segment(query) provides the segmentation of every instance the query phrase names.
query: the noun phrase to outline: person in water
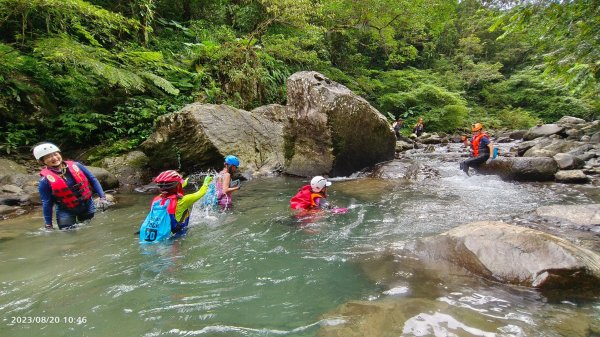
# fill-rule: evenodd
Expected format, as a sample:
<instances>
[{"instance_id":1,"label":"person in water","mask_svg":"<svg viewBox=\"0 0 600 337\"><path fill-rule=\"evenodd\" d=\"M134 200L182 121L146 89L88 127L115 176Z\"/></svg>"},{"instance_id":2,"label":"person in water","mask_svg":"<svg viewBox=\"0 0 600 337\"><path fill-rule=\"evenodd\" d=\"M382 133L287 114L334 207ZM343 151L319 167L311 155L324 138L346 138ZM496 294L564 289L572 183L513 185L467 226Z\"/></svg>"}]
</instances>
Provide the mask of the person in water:
<instances>
[{"instance_id":1,"label":"person in water","mask_svg":"<svg viewBox=\"0 0 600 337\"><path fill-rule=\"evenodd\" d=\"M322 209L328 209L332 207L327 200L327 187L332 184L325 178L321 176L316 176L311 179L311 183L300 188L296 195L293 196L290 201L290 208L297 210Z\"/></svg>"},{"instance_id":2,"label":"person in water","mask_svg":"<svg viewBox=\"0 0 600 337\"><path fill-rule=\"evenodd\" d=\"M488 135L483 132L483 126L480 122L472 125L473 136L470 141L465 137L463 139L464 144L471 149L472 158L466 160L460 163L460 169L464 171L469 176L469 168L472 167L476 169L489 159L491 154L493 151L493 144Z\"/></svg>"},{"instance_id":3,"label":"person in water","mask_svg":"<svg viewBox=\"0 0 600 337\"><path fill-rule=\"evenodd\" d=\"M216 185L217 195L217 202L219 206L222 210L227 210L233 208L232 198L231 196L233 191L236 191L240 189L240 184L239 180L232 180L232 176L240 165L240 161L236 156L232 155L225 156L224 166L223 170L217 175Z\"/></svg>"},{"instance_id":4,"label":"person in water","mask_svg":"<svg viewBox=\"0 0 600 337\"><path fill-rule=\"evenodd\" d=\"M140 229L139 236L140 242L157 242L168 238L172 235L180 235L186 232L189 221L190 210L194 203L204 196L212 179L210 175L206 176L200 189L193 193L185 195L183 189L187 183L178 172L172 170L168 170L161 173L153 180L159 187L160 194L154 198L151 204L151 209Z\"/></svg>"},{"instance_id":5,"label":"person in water","mask_svg":"<svg viewBox=\"0 0 600 337\"><path fill-rule=\"evenodd\" d=\"M46 229L53 229L52 218L53 209L56 204L56 218L59 229L69 228L78 222L82 222L93 218L96 210L96 206L92 198L92 188L100 196L99 207L105 207L109 204L101 185L94 175L81 163L67 160L63 161L59 148L51 143L41 143L34 147L33 152L34 157L44 166L39 173L41 177L38 187L42 204L42 208Z\"/></svg>"}]
</instances>

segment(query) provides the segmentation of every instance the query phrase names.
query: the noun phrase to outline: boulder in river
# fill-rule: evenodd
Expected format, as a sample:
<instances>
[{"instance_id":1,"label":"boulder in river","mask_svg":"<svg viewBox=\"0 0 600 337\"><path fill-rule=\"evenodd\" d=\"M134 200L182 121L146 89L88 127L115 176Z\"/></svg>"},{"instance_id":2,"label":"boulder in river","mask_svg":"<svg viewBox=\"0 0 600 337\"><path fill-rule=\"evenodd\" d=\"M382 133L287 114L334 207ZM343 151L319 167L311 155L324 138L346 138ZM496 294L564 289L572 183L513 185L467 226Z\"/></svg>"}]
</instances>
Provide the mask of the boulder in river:
<instances>
[{"instance_id":1,"label":"boulder in river","mask_svg":"<svg viewBox=\"0 0 600 337\"><path fill-rule=\"evenodd\" d=\"M412 251L425 261L436 261L443 260L460 266L481 277L500 282L530 287L550 289L559 288L576 288L580 286L597 286L600 281L600 255L572 243L564 239L539 231L495 221L482 221L459 226L443 234L415 241Z\"/></svg>"},{"instance_id":2,"label":"boulder in river","mask_svg":"<svg viewBox=\"0 0 600 337\"><path fill-rule=\"evenodd\" d=\"M385 117L365 100L344 86L331 80L316 72L303 71L293 74L288 80L287 88L290 124L286 126L285 141L286 172L294 175L309 176L320 174L330 174L334 176L342 176L351 174L379 162L390 160L394 158L396 139Z\"/></svg>"},{"instance_id":3,"label":"boulder in river","mask_svg":"<svg viewBox=\"0 0 600 337\"><path fill-rule=\"evenodd\" d=\"M492 160L488 160L486 164L478 168L478 171L485 174L495 174L506 180L527 181L551 181L555 179L555 174L558 170L558 166L555 160L549 157L503 157Z\"/></svg>"}]
</instances>

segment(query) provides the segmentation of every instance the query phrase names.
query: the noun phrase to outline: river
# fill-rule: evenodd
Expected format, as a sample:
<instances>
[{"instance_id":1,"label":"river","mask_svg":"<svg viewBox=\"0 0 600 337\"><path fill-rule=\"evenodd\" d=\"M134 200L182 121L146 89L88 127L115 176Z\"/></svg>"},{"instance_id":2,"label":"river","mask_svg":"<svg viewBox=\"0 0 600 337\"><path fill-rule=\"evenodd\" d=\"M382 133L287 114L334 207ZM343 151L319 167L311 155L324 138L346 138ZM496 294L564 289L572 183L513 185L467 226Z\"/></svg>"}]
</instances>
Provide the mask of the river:
<instances>
[{"instance_id":1,"label":"river","mask_svg":"<svg viewBox=\"0 0 600 337\"><path fill-rule=\"evenodd\" d=\"M404 336L570 336L563 331L578 331L578 316L596 327L600 327L600 298L550 300L534 290L495 284L477 280L456 285L435 284L435 291L425 282L416 289L402 288L388 289L370 279L354 261L359 256L379 251L397 243L439 233L464 223L479 220L515 220L543 205L600 203L594 188L552 184L505 182L493 176L465 176L454 163L422 158L439 170L439 178L419 181L368 179L337 179L330 188L329 200L336 205L349 208L347 214L329 214L308 218L296 218L289 210L289 199L306 180L286 177L262 178L244 182L241 190L234 194L235 210L224 214L196 208L187 235L163 244L140 245L135 234L146 213L152 196L143 194L117 195L118 205L97 214L93 221L74 230L45 232L40 212L0 222L0 336L316 336L321 327L345 323L341 319L329 318L327 314L348 301L378 301L390 297L421 298L444 303L447 309L437 312L424 313L406 323ZM502 324L472 326L473 318L481 317L482 313L491 313ZM556 318L564 316L566 327L557 329ZM453 308L465 311L455 316Z\"/></svg>"}]
</instances>

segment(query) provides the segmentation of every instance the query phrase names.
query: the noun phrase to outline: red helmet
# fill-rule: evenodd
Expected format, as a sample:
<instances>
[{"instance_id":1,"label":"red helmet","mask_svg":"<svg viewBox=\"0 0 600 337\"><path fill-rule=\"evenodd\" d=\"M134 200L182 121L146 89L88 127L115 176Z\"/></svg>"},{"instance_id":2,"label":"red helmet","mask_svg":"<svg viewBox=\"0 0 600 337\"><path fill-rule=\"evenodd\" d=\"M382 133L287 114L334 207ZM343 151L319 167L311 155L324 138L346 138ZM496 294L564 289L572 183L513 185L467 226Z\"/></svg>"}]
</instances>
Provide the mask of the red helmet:
<instances>
[{"instance_id":1,"label":"red helmet","mask_svg":"<svg viewBox=\"0 0 600 337\"><path fill-rule=\"evenodd\" d=\"M164 189L171 189L177 187L178 184L183 183L183 178L179 173L174 170L168 170L161 173L155 178L154 177L154 182L158 184L159 188Z\"/></svg>"}]
</instances>

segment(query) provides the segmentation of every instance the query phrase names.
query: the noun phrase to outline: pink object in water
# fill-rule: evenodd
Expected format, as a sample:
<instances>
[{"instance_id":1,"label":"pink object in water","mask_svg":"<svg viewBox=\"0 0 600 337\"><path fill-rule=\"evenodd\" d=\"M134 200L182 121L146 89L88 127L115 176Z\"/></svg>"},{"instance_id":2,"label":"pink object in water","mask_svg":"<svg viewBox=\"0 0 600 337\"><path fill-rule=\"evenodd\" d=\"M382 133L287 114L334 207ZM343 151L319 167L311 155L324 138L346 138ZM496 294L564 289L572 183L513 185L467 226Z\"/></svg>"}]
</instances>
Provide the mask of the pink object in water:
<instances>
[{"instance_id":1,"label":"pink object in water","mask_svg":"<svg viewBox=\"0 0 600 337\"><path fill-rule=\"evenodd\" d=\"M332 213L337 214L343 214L347 213L348 209L349 208L345 208L335 207L337 208L332 208L331 211Z\"/></svg>"}]
</instances>

